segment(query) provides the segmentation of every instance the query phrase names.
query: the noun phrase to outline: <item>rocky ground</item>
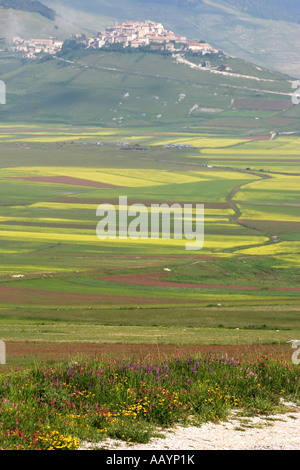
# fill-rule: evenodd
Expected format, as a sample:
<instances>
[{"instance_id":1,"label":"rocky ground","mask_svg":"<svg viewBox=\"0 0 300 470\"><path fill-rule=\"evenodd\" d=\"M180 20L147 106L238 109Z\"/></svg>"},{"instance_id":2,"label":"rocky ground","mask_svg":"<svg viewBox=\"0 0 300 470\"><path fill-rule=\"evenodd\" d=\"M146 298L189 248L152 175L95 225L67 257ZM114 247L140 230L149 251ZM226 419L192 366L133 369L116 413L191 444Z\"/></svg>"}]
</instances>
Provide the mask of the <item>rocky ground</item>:
<instances>
[{"instance_id":1,"label":"rocky ground","mask_svg":"<svg viewBox=\"0 0 300 470\"><path fill-rule=\"evenodd\" d=\"M80 450L86 449L125 450L228 450L300 450L300 408L293 405L289 404L289 411L284 414L280 414L257 417L241 417L237 414L233 415L228 421L219 424L207 423L199 427L192 426L186 427L179 426L165 433L165 438L153 438L149 444L134 444L108 439L96 445L90 445L86 443L81 446Z\"/></svg>"}]
</instances>

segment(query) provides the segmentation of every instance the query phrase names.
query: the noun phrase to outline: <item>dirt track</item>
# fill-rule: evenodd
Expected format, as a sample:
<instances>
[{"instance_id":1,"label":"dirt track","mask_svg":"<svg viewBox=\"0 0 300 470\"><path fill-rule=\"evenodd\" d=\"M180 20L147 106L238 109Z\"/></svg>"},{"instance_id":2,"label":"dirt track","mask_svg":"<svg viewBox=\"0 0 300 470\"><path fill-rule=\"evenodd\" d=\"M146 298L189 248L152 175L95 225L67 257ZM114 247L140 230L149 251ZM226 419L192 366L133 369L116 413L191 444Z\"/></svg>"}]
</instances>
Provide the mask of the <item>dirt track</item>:
<instances>
[{"instance_id":1,"label":"dirt track","mask_svg":"<svg viewBox=\"0 0 300 470\"><path fill-rule=\"evenodd\" d=\"M115 188L125 188L122 186L118 186L100 182L65 176L57 176L53 177L47 176L49 177L9 177L12 179L18 179L38 182L47 183L63 184L66 185L82 186L98 188L106 189Z\"/></svg>"},{"instance_id":2,"label":"dirt track","mask_svg":"<svg viewBox=\"0 0 300 470\"><path fill-rule=\"evenodd\" d=\"M23 303L33 305L45 304L52 305L86 305L106 303L115 304L121 303L124 304L129 305L133 303L142 304L173 304L175 303L174 299L170 298L140 297L136 296L108 295L106 294L89 294L83 293L54 291L38 289L33 289L22 287L16 287L0 286L0 297L3 304L7 303L16 304ZM185 304L189 303L193 303L193 300L183 299L176 299L176 303L181 303Z\"/></svg>"},{"instance_id":3,"label":"dirt track","mask_svg":"<svg viewBox=\"0 0 300 470\"><path fill-rule=\"evenodd\" d=\"M165 438L152 439L149 444L135 444L131 445L124 442L109 439L98 444L98 448L108 450L189 450L193 451L200 450L300 450L300 410L291 406L291 411L287 414L276 415L267 417L241 418L233 417L229 421L219 424L209 423L205 424L200 427L176 427L175 429L165 433ZM83 443L79 450L86 450L95 446Z\"/></svg>"}]
</instances>

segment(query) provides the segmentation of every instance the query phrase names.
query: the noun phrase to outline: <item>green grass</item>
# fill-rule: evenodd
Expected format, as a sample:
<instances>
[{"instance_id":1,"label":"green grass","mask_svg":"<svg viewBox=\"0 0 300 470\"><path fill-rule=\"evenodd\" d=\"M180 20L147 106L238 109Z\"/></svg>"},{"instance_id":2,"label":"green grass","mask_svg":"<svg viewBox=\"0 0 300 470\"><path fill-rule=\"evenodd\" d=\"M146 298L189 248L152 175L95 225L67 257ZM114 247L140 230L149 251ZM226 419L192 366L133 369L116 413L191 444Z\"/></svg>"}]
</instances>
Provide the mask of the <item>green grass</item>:
<instances>
[{"instance_id":1,"label":"green grass","mask_svg":"<svg viewBox=\"0 0 300 470\"><path fill-rule=\"evenodd\" d=\"M290 97L281 93L290 93L290 83L274 72L268 72L273 81L258 81L245 78L222 76L199 70L193 70L188 66L176 63L172 57L164 57L160 55L135 53L129 54L95 51L81 51L57 60L53 59L45 62L22 63L21 59L17 60L3 55L4 73L2 78L9 86L9 94L6 107L0 110L0 116L7 122L24 121L40 123L104 126L119 128L129 127L142 129L148 126L159 126L166 129L170 126L182 129L187 126L201 126L203 130L214 129L220 126L219 115L221 120L221 132L237 129L239 135L248 134L253 129L258 133L268 133L276 124L271 125L263 115L261 120L255 120L255 117L227 117L232 107L232 100L238 95L247 99L256 97L257 91L261 91L262 97L272 100L286 100L288 109L292 107ZM225 115L217 113L215 122L211 113L198 111L203 108L214 108L223 110ZM252 75L256 76L262 73L252 66ZM272 115L284 117L284 112L278 112ZM196 104L200 107L195 113L191 111ZM185 93L185 99L178 101L181 93ZM276 127L285 129L284 123L279 123ZM74 63L65 62L66 58ZM244 127L240 127L244 119ZM240 61L239 66L243 68Z\"/></svg>"},{"instance_id":2,"label":"green grass","mask_svg":"<svg viewBox=\"0 0 300 470\"><path fill-rule=\"evenodd\" d=\"M203 163L199 150L165 149L158 145L159 136L155 136L143 152L119 147L117 142L128 137L128 131L102 137L104 146L90 145L93 140L85 128L85 137L75 144L38 142L2 143L0 225L0 336L7 346L6 364L0 367L0 382L2 437L0 449L77 449L85 441L101 446L105 437L144 443L174 425L225 421L232 411L239 409L243 414L271 416L280 407L281 399L299 403L298 368L292 361L292 349L289 342L299 337L299 231L295 225L297 190L297 176L268 174L227 166L207 166L213 154ZM172 244L172 240L154 242L112 241L100 242L96 237L96 205L106 201L116 203L120 194L126 194L130 202L203 202L207 207L204 249L198 252L187 252L183 243ZM121 176L129 182L138 177L145 186L107 189L10 179L6 176L35 175L58 173L67 167L69 175L96 177L101 171L105 182L112 183ZM192 132L193 139L205 140L215 154L227 151L219 148L222 137ZM285 206L268 204L279 189ZM260 214L260 220L252 219L240 223L250 210ZM278 141L269 142L266 155L279 146ZM162 284L150 285L147 281L149 275ZM280 235L279 243L272 243L271 236ZM274 349L275 353L264 354L262 348ZM180 358L180 352L194 350L190 359L185 352ZM257 156L261 144L253 145ZM247 144L231 149L243 151ZM134 276L133 282L126 282L127 276ZM131 144L140 142L137 135ZM246 160L241 152L241 164ZM126 276L115 280L113 276Z\"/></svg>"},{"instance_id":3,"label":"green grass","mask_svg":"<svg viewBox=\"0 0 300 470\"><path fill-rule=\"evenodd\" d=\"M37 128L26 129L26 136L33 136L41 141L26 143L26 137L20 135L20 143L1 143L3 151L1 180L0 239L1 336L8 341L30 342L65 341L82 343L182 345L211 344L284 344L298 335L299 290L299 280L297 210L298 176L289 175L288 163L281 159L285 175L248 170L244 168L262 155L272 163L272 151L293 152L296 137L280 137L273 141L233 144L238 138L236 134L227 136L203 134L192 128L180 134L185 141L204 142L209 149L165 149L162 145L179 137L152 135L143 141L145 134L157 134L161 129L150 128L137 130L132 137L132 130L100 130L101 140L93 128L72 129L73 142L48 143L44 140L47 134L67 131L52 126L47 132ZM203 203L206 208L204 248L198 252L187 252L183 243L163 242L101 241L96 238L96 206L106 201L116 205L121 194L126 194L130 203L179 202ZM138 177L148 185L137 187L105 189L10 179L6 176L43 175L43 168L51 174L87 175L90 180L103 169L103 182L114 183L118 177ZM160 285L117 282L109 276L134 275L138 281L151 272ZM237 159L237 165L223 165L231 151ZM126 150L117 144L130 138L131 149ZM220 156L219 166L210 165L216 155ZM274 244L270 238L279 234L279 243ZM133 150L137 142L143 147L143 151ZM220 149L221 142L230 145ZM99 139L103 146L95 145ZM168 286L168 281L178 284ZM258 217L247 215L249 211Z\"/></svg>"},{"instance_id":4,"label":"green grass","mask_svg":"<svg viewBox=\"0 0 300 470\"><path fill-rule=\"evenodd\" d=\"M140 308L120 312L106 309L102 314L97 310L96 314L88 310L80 312L88 319L83 323L81 322L79 312L70 313L63 308L56 314L50 311L50 317L65 318L54 322L47 320L47 312L37 321L32 320L33 311L30 312L30 320L1 320L1 336L5 342L16 341L23 342L58 343L62 342L103 344L108 345L172 345L176 346L223 345L239 345L284 344L291 340L291 330L293 335L299 336L300 330L297 324L297 311L290 310L288 315L281 312L277 315L264 311L263 319L268 325L262 324L258 314L251 315L246 309L242 309L237 312L231 309L227 309L220 315L215 310L187 309L188 317L177 308L174 312L174 318L170 321L170 310L167 315L161 308L157 311L148 309L144 311ZM248 322L256 322L256 324L245 327L245 320L240 318L241 312L246 313ZM215 325L219 322L219 327L198 327L197 324ZM13 357L7 357L7 366L12 363ZM225 317L225 313L229 313L233 316L228 321ZM110 321L109 316L113 314L114 319L109 326ZM148 326L149 323L157 323L157 326ZM171 324L168 326L160 326L160 323ZM281 325L281 329L276 329L276 325ZM93 323L93 318L97 319L97 323ZM230 324L233 326L227 327L223 324ZM32 358L28 357L29 366ZM151 322L147 316L151 314ZM289 326L285 329L282 325Z\"/></svg>"}]
</instances>

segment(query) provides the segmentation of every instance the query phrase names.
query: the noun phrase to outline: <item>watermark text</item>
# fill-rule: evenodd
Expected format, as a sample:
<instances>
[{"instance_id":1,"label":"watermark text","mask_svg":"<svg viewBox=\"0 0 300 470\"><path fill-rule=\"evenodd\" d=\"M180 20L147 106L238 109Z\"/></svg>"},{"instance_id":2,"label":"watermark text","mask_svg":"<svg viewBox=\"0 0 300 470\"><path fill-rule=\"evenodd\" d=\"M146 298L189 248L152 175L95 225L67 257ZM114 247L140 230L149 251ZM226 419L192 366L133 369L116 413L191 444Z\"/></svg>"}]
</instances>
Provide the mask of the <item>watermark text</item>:
<instances>
[{"instance_id":1,"label":"watermark text","mask_svg":"<svg viewBox=\"0 0 300 470\"><path fill-rule=\"evenodd\" d=\"M292 89L296 89L295 90L292 94L292 103L296 105L300 104L300 80L299 80L292 82Z\"/></svg>"},{"instance_id":2,"label":"watermark text","mask_svg":"<svg viewBox=\"0 0 300 470\"><path fill-rule=\"evenodd\" d=\"M293 340L288 342L292 343L291 344L292 349L295 349L294 353L292 355L292 360L293 364L299 365L300 363L300 340Z\"/></svg>"},{"instance_id":3,"label":"watermark text","mask_svg":"<svg viewBox=\"0 0 300 470\"><path fill-rule=\"evenodd\" d=\"M119 205L105 204L99 205L96 212L97 217L101 217L96 229L97 237L101 240L114 240L118 239L123 240L129 239L136 240L140 239L145 240L149 239L156 240L160 239L171 240L186 240L185 249L190 251L202 249L204 244L204 204L184 204L183 206L178 203L170 205L166 203L158 204L151 204L150 207L143 204L136 203L128 207L128 201L127 196L119 196Z\"/></svg>"},{"instance_id":4,"label":"watermark text","mask_svg":"<svg viewBox=\"0 0 300 470\"><path fill-rule=\"evenodd\" d=\"M6 345L4 341L0 340L0 364L6 364Z\"/></svg>"},{"instance_id":5,"label":"watermark text","mask_svg":"<svg viewBox=\"0 0 300 470\"><path fill-rule=\"evenodd\" d=\"M5 105L6 103L6 85L4 81L0 80L0 103L1 105Z\"/></svg>"}]
</instances>

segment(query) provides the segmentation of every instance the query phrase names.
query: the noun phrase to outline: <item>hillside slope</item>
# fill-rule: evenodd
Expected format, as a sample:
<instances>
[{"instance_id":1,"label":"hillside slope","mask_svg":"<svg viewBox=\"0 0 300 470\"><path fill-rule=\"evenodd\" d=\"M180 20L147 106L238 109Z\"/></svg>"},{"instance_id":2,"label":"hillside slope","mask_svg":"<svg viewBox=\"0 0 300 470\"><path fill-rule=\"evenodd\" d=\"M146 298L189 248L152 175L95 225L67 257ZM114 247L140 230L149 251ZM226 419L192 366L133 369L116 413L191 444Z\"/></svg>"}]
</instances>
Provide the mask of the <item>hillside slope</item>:
<instances>
[{"instance_id":1,"label":"hillside slope","mask_svg":"<svg viewBox=\"0 0 300 470\"><path fill-rule=\"evenodd\" d=\"M272 2L265 0L224 0L226 3L239 9L240 11L248 13L258 18L269 19L281 21L285 21L300 24L300 8L298 0L272 0Z\"/></svg>"},{"instance_id":2,"label":"hillside slope","mask_svg":"<svg viewBox=\"0 0 300 470\"><path fill-rule=\"evenodd\" d=\"M170 0L125 0L121 2L114 0L88 0L84 2L77 0L45 0L44 3L55 9L62 18L90 31L95 33L109 24L128 19L144 20L148 19L161 22L168 28L191 39L206 40L216 47L225 51L229 54L246 59L260 65L264 65L296 77L300 77L300 58L297 46L300 42L300 25L294 22L295 18L299 18L300 10L299 2L294 0L283 1L276 0L276 6L281 5L281 9L271 8L269 0L259 0L259 3L246 0L184 0L180 1ZM241 5L246 5L247 9L241 9Z\"/></svg>"},{"instance_id":3,"label":"hillside slope","mask_svg":"<svg viewBox=\"0 0 300 470\"><path fill-rule=\"evenodd\" d=\"M27 11L40 14L42 16L53 21L55 20L56 14L54 10L49 8L42 3L38 0L0 0L0 6L6 9L11 9L23 11Z\"/></svg>"},{"instance_id":4,"label":"hillside slope","mask_svg":"<svg viewBox=\"0 0 300 470\"><path fill-rule=\"evenodd\" d=\"M290 81L281 74L257 67L241 60L233 59L220 53L209 59L213 61L230 65L231 72L221 72L216 69L208 70L198 65L201 58L193 56L177 57L138 52L126 53L82 50L56 58L26 62L19 58L2 56L2 79L7 83L7 106L0 108L0 119L15 122L47 122L112 126L157 126L168 128L196 127L206 131L218 130L224 132L234 129L239 133L267 134L274 130L298 130L300 107L292 105Z\"/></svg>"},{"instance_id":5,"label":"hillside slope","mask_svg":"<svg viewBox=\"0 0 300 470\"><path fill-rule=\"evenodd\" d=\"M12 38L19 35L26 38L31 37L39 37L47 38L53 36L62 40L77 32L81 33L83 31L79 25L75 25L67 20L64 19L60 16L56 17L54 21L39 14L40 13L34 12L23 11L12 9L3 9L0 5L0 24L1 38L5 38L7 41L11 41Z\"/></svg>"},{"instance_id":6,"label":"hillside slope","mask_svg":"<svg viewBox=\"0 0 300 470\"><path fill-rule=\"evenodd\" d=\"M43 0L43 4L57 12L55 22L35 13L0 9L0 19L1 35L10 38L14 35L46 37L53 36L64 39L75 33L95 34L100 30L119 21L134 19L143 21L149 19L163 23L165 27L191 39L204 40L234 56L243 58L259 65L264 65L292 76L296 78L300 78L300 58L297 46L300 41L300 6L298 0L273 0L271 5L268 0L158 0L124 0L120 3L116 0L88 0L84 2L77 0Z\"/></svg>"}]
</instances>

